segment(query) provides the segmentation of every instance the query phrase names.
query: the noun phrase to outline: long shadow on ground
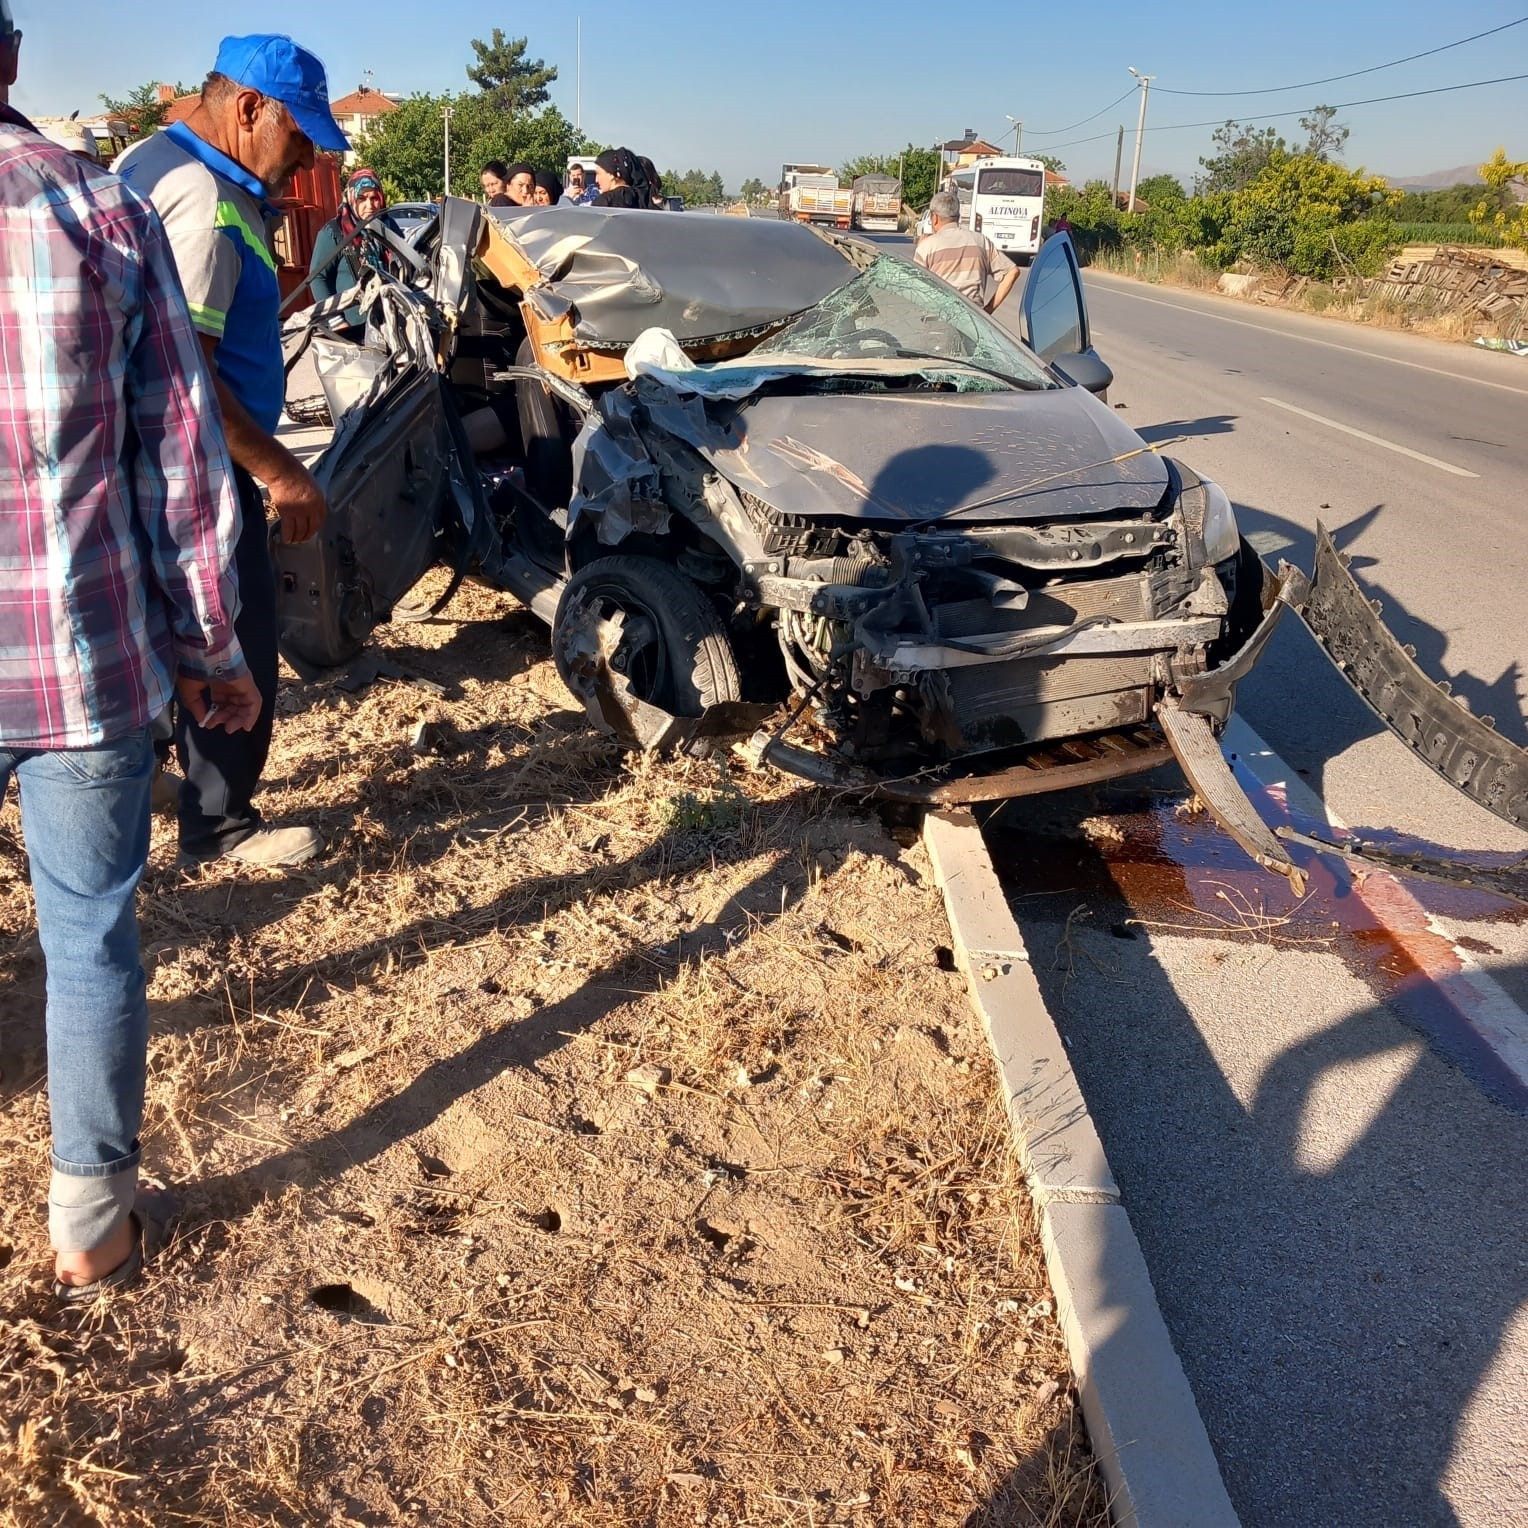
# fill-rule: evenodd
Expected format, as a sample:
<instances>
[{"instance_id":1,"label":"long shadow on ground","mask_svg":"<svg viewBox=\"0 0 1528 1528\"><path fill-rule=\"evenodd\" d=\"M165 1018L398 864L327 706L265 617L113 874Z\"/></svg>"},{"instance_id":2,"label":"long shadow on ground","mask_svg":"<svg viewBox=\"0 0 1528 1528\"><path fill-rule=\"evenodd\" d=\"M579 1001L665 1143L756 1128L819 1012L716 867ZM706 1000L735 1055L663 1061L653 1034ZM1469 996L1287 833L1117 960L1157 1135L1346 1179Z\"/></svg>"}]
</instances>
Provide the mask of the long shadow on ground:
<instances>
[{"instance_id":1,"label":"long shadow on ground","mask_svg":"<svg viewBox=\"0 0 1528 1528\"><path fill-rule=\"evenodd\" d=\"M1254 948L1251 940L1190 942L1127 924L1141 910L1112 890L1110 862L1076 827L1087 814L1139 804L1125 786L1084 798L1058 798L1011 819L1031 825L1025 857L1007 843L1010 896L1050 1010L1057 1016L1241 1520L1249 1528L1271 1525L1452 1525L1495 1513L1520 1452L1482 1384L1507 1385L1506 1406L1521 1406L1522 1379L1502 1372L1503 1337L1528 1300L1522 1160L1528 1149L1528 1116L1494 1104L1457 1068L1428 1050L1383 1002L1365 1001L1326 1017L1317 952ZM1195 900L1183 874L1161 894L1182 906L1146 916L1190 924ZM1194 981L1191 1012L1173 982ZM1338 977L1324 995L1355 989ZM1267 1044L1269 1029L1294 1038Z\"/></svg>"}]
</instances>

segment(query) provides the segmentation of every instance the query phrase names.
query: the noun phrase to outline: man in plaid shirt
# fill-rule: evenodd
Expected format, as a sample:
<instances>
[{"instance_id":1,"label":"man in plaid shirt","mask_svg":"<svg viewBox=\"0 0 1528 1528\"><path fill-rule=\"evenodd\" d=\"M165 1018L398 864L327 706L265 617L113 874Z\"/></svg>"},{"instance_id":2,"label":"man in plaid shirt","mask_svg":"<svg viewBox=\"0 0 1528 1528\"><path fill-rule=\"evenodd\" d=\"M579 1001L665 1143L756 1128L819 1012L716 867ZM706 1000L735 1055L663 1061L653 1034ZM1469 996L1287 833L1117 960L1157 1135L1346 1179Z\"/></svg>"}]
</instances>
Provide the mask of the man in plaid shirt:
<instances>
[{"instance_id":1,"label":"man in plaid shirt","mask_svg":"<svg viewBox=\"0 0 1528 1528\"><path fill-rule=\"evenodd\" d=\"M163 1218L167 1198L138 1192L139 1141L146 1076L147 1013L134 904L149 842L150 724L174 694L205 724L247 731L261 703L233 630L239 600L231 567L240 514L213 392L162 227L150 207L110 175L47 140L7 104L22 41L5 0L0 0L0 797L15 774L47 974L47 1038L52 1144L49 1226L55 1253L55 1294L73 1302L130 1281L141 1267L146 1236Z\"/></svg>"}]
</instances>

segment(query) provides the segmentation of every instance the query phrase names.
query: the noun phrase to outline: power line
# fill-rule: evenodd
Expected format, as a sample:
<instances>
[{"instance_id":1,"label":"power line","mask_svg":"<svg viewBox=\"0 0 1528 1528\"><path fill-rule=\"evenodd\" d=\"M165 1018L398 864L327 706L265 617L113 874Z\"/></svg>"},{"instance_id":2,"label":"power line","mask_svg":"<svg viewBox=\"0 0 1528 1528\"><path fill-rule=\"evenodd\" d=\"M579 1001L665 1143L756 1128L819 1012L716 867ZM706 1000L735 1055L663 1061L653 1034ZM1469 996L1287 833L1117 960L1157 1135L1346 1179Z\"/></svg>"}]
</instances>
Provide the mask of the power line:
<instances>
[{"instance_id":1,"label":"power line","mask_svg":"<svg viewBox=\"0 0 1528 1528\"><path fill-rule=\"evenodd\" d=\"M1338 111L1366 105L1397 101L1527 80L1528 73L1496 78L1334 104L1330 109ZM1145 132L1157 132L1221 126L1226 119L1217 118L1194 122L1155 125L1147 127ZM1238 119L1247 123L1277 120L1316 110L1315 105ZM1048 153L1114 137L1113 131L1049 146Z\"/></svg>"},{"instance_id":2,"label":"power line","mask_svg":"<svg viewBox=\"0 0 1528 1528\"><path fill-rule=\"evenodd\" d=\"M1211 91L1174 89L1160 85L1156 87L1159 93L1195 97L1253 96L1309 88L1362 76L1433 56L1522 25L1528 20L1525 16L1480 33L1421 52L1378 65L1348 73L1281 87L1266 87L1258 89Z\"/></svg>"},{"instance_id":3,"label":"power line","mask_svg":"<svg viewBox=\"0 0 1528 1528\"><path fill-rule=\"evenodd\" d=\"M1194 91L1156 85L1158 93L1200 98L1254 96L1308 88L1355 78L1440 54L1528 23L1528 15L1485 31L1427 50L1382 64L1351 72L1286 86L1232 91ZM1095 120L1132 95L1137 87L1132 86L1116 99L1097 111L1063 129L1049 130L1031 130L1031 138L1057 137ZM1072 144L1054 146L1067 148Z\"/></svg>"},{"instance_id":4,"label":"power line","mask_svg":"<svg viewBox=\"0 0 1528 1528\"><path fill-rule=\"evenodd\" d=\"M1062 129L1052 130L1032 130L1031 137L1054 136L1071 131L1094 120L1125 100L1135 92L1136 86L1132 85L1120 96L1089 116Z\"/></svg>"}]
</instances>

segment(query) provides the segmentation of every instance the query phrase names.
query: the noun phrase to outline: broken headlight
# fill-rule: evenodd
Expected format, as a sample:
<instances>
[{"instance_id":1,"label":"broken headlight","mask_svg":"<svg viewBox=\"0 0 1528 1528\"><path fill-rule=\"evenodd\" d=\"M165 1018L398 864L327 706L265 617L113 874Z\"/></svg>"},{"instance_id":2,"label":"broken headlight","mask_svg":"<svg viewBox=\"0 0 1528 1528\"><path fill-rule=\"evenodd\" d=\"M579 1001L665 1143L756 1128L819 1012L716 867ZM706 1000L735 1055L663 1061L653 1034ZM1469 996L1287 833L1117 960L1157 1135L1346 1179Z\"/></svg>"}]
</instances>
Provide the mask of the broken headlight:
<instances>
[{"instance_id":1,"label":"broken headlight","mask_svg":"<svg viewBox=\"0 0 1528 1528\"><path fill-rule=\"evenodd\" d=\"M1240 539L1234 510L1228 497L1219 485L1209 480L1202 480L1202 487L1206 496L1203 521L1204 561L1210 565L1217 565L1235 556L1238 552Z\"/></svg>"}]
</instances>

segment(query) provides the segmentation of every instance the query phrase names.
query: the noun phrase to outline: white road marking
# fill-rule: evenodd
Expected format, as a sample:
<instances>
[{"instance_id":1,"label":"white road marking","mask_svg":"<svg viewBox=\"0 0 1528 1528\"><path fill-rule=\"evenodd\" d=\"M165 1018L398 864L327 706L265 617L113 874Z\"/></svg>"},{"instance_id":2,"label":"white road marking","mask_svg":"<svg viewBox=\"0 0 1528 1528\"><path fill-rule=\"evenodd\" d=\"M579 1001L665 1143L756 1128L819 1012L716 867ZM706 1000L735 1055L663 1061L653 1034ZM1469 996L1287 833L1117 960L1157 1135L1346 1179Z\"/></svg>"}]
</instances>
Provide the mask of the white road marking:
<instances>
[{"instance_id":1,"label":"white road marking","mask_svg":"<svg viewBox=\"0 0 1528 1528\"><path fill-rule=\"evenodd\" d=\"M1325 416L1273 397L1262 397L1261 401L1304 418L1459 477L1478 479L1478 474Z\"/></svg>"},{"instance_id":2,"label":"white road marking","mask_svg":"<svg viewBox=\"0 0 1528 1528\"><path fill-rule=\"evenodd\" d=\"M1351 893L1371 909L1385 927L1384 915L1366 894L1366 883L1384 879L1384 904L1409 906L1422 927L1446 942L1459 962L1458 972L1426 972L1429 981L1506 1067L1521 1082L1528 1086L1528 1016L1435 915L1423 908L1400 880L1385 870L1367 870L1364 880L1355 882ZM1221 741L1271 793L1281 793L1286 803L1302 815L1326 824L1334 839L1349 837L1349 830L1243 718L1233 713Z\"/></svg>"},{"instance_id":3,"label":"white road marking","mask_svg":"<svg viewBox=\"0 0 1528 1528\"><path fill-rule=\"evenodd\" d=\"M1358 347L1350 346L1265 323L1258 323L1205 308L1153 298L1109 282L1106 289L1137 301L1214 319L1254 330L1266 336L1270 333L1373 360L1381 361L1447 378L1451 380L1479 385L1528 397L1528 390L1492 380L1472 376ZM1130 278L1116 278L1121 282L1128 282Z\"/></svg>"}]
</instances>

